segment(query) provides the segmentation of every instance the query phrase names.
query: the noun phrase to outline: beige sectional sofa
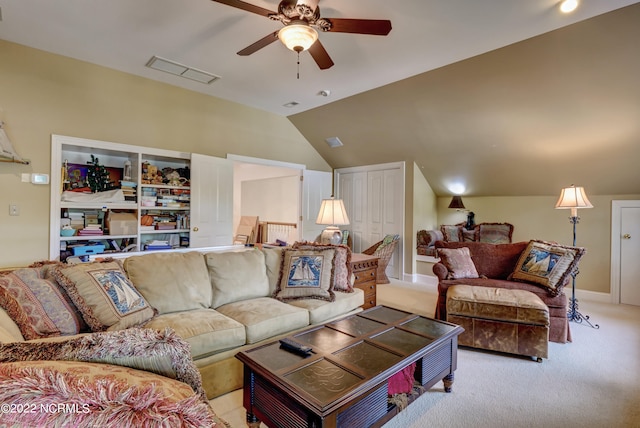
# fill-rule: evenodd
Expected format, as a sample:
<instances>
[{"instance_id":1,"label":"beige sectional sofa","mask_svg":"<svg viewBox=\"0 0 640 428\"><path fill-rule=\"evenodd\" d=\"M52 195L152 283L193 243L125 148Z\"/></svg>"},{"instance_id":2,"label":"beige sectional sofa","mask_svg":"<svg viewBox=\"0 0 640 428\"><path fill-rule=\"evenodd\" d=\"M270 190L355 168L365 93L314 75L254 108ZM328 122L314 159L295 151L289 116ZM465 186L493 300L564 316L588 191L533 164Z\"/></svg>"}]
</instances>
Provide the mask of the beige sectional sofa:
<instances>
[{"instance_id":1,"label":"beige sectional sofa","mask_svg":"<svg viewBox=\"0 0 640 428\"><path fill-rule=\"evenodd\" d=\"M242 364L234 357L237 352L265 341L269 341L312 325L319 324L360 311L364 301L363 292L358 289L348 292L335 291L333 302L311 298L282 301L272 297L277 288L281 269L283 248L262 249L238 247L234 248L179 252L159 252L127 256L120 261L129 280L155 312L152 316L143 316L143 322L128 326L120 321L113 323L107 330L137 327L162 331L168 327L189 344L192 358L202 377L202 385L209 399L242 387ZM0 308L0 343L25 341L19 326ZM101 304L91 306L97 324L109 318L111 309ZM79 300L75 292L69 293L76 306L90 306L93 296L84 291L84 300ZM74 335L60 338L35 339L35 341L69 339ZM82 295L81 285L78 283L78 293ZM140 310L137 316L146 312Z\"/></svg>"}]
</instances>

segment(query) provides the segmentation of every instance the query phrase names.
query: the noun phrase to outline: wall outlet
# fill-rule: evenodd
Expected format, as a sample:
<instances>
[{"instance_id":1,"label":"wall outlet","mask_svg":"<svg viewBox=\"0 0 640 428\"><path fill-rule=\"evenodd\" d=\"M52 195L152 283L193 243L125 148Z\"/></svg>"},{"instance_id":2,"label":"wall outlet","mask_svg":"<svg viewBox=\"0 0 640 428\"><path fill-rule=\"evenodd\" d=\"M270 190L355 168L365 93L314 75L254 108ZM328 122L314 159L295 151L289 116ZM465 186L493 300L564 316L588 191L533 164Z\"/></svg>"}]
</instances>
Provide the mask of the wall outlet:
<instances>
[{"instance_id":1,"label":"wall outlet","mask_svg":"<svg viewBox=\"0 0 640 428\"><path fill-rule=\"evenodd\" d=\"M18 205L14 204L10 204L9 209L9 215L12 216L19 216L20 210Z\"/></svg>"}]
</instances>

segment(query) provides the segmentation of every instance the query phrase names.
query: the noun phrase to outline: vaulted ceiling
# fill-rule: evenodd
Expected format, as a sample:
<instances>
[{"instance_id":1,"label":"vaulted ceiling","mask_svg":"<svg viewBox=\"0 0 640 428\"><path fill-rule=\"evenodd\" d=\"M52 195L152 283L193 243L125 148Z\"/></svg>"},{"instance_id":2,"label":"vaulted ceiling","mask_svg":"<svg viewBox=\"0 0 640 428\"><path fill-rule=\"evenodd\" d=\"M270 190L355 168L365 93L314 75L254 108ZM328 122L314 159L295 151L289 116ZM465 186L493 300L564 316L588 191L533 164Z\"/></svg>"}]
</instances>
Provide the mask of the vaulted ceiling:
<instances>
[{"instance_id":1,"label":"vaulted ceiling","mask_svg":"<svg viewBox=\"0 0 640 428\"><path fill-rule=\"evenodd\" d=\"M611 195L640 194L640 47L640 3L462 61L292 116L291 120L319 152L334 168L402 160L416 163L437 195L452 195L454 186L462 186L466 195L497 196L556 195L560 188L573 184L583 186L589 194ZM324 140L336 136L344 143L344 147L330 148Z\"/></svg>"},{"instance_id":2,"label":"vaulted ceiling","mask_svg":"<svg viewBox=\"0 0 640 428\"><path fill-rule=\"evenodd\" d=\"M558 12L558 0L515 2L511 0L408 0L393 2L382 0L320 0L322 17L391 19L393 28L388 36L322 33L319 38L337 65L321 71L306 52L300 56L300 79L296 79L296 55L276 42L245 58L235 53L280 27L280 23L209 0L109 0L7 0L0 2L0 38L127 72L287 116L333 168L398 161L415 162L438 195L451 194L451 184L462 184L466 195L551 195L570 183L585 186L590 194L640 194L640 171L634 164L640 157L640 57L637 41L640 37L640 3L630 0L584 0L573 14L563 15ZM207 85L144 67L154 54L222 77L213 84ZM276 11L279 0L248 0L254 5ZM324 139L338 136L345 146L330 149ZM298 103L293 109L282 106L293 101Z\"/></svg>"}]
</instances>

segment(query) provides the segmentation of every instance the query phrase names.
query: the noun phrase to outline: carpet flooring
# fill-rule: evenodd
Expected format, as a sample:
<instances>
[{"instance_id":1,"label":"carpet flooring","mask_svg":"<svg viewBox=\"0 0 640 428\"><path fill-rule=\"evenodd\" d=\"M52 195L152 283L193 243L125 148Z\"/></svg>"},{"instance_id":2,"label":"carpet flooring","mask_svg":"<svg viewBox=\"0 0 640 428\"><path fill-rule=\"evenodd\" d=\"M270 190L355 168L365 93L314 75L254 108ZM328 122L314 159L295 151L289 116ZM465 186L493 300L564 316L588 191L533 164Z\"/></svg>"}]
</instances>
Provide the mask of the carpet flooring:
<instances>
[{"instance_id":1,"label":"carpet flooring","mask_svg":"<svg viewBox=\"0 0 640 428\"><path fill-rule=\"evenodd\" d=\"M549 343L549 358L540 364L529 358L463 348L458 352L458 363L452 393L445 393L441 382L424 394L384 426L384 428L460 427L487 428L528 428L537 427L590 428L609 427L640 428L640 307L580 301L580 311L591 316L590 321L600 325L600 329L593 329L584 324L571 323L573 342L565 344ZM378 286L377 303L432 317L435 307L436 295L434 286L394 281ZM246 427L241 391L235 391L211 401L214 410L234 427Z\"/></svg>"}]
</instances>

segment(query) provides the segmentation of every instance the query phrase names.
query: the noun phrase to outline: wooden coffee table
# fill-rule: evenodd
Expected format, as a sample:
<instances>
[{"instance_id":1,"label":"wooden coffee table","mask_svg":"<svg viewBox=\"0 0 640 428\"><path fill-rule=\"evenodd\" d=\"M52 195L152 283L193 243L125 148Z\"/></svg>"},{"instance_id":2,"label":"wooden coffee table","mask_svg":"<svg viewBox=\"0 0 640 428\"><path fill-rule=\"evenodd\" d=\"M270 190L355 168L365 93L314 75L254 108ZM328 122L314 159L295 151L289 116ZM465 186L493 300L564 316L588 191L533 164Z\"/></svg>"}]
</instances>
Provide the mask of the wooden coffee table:
<instances>
[{"instance_id":1,"label":"wooden coffee table","mask_svg":"<svg viewBox=\"0 0 640 428\"><path fill-rule=\"evenodd\" d=\"M396 406L388 404L388 381L392 376L415 362L415 379L427 390L443 379L446 392L450 392L457 363L457 336L464 330L457 325L420 316L384 306L377 306L360 313L322 326L313 327L290 336L293 340L313 348L315 353L307 357L282 349L279 340L238 353L236 357L244 363L244 383L243 404L247 411L247 424L251 427L258 427L261 421L270 427L356 427L381 426L399 411Z\"/></svg>"}]
</instances>

